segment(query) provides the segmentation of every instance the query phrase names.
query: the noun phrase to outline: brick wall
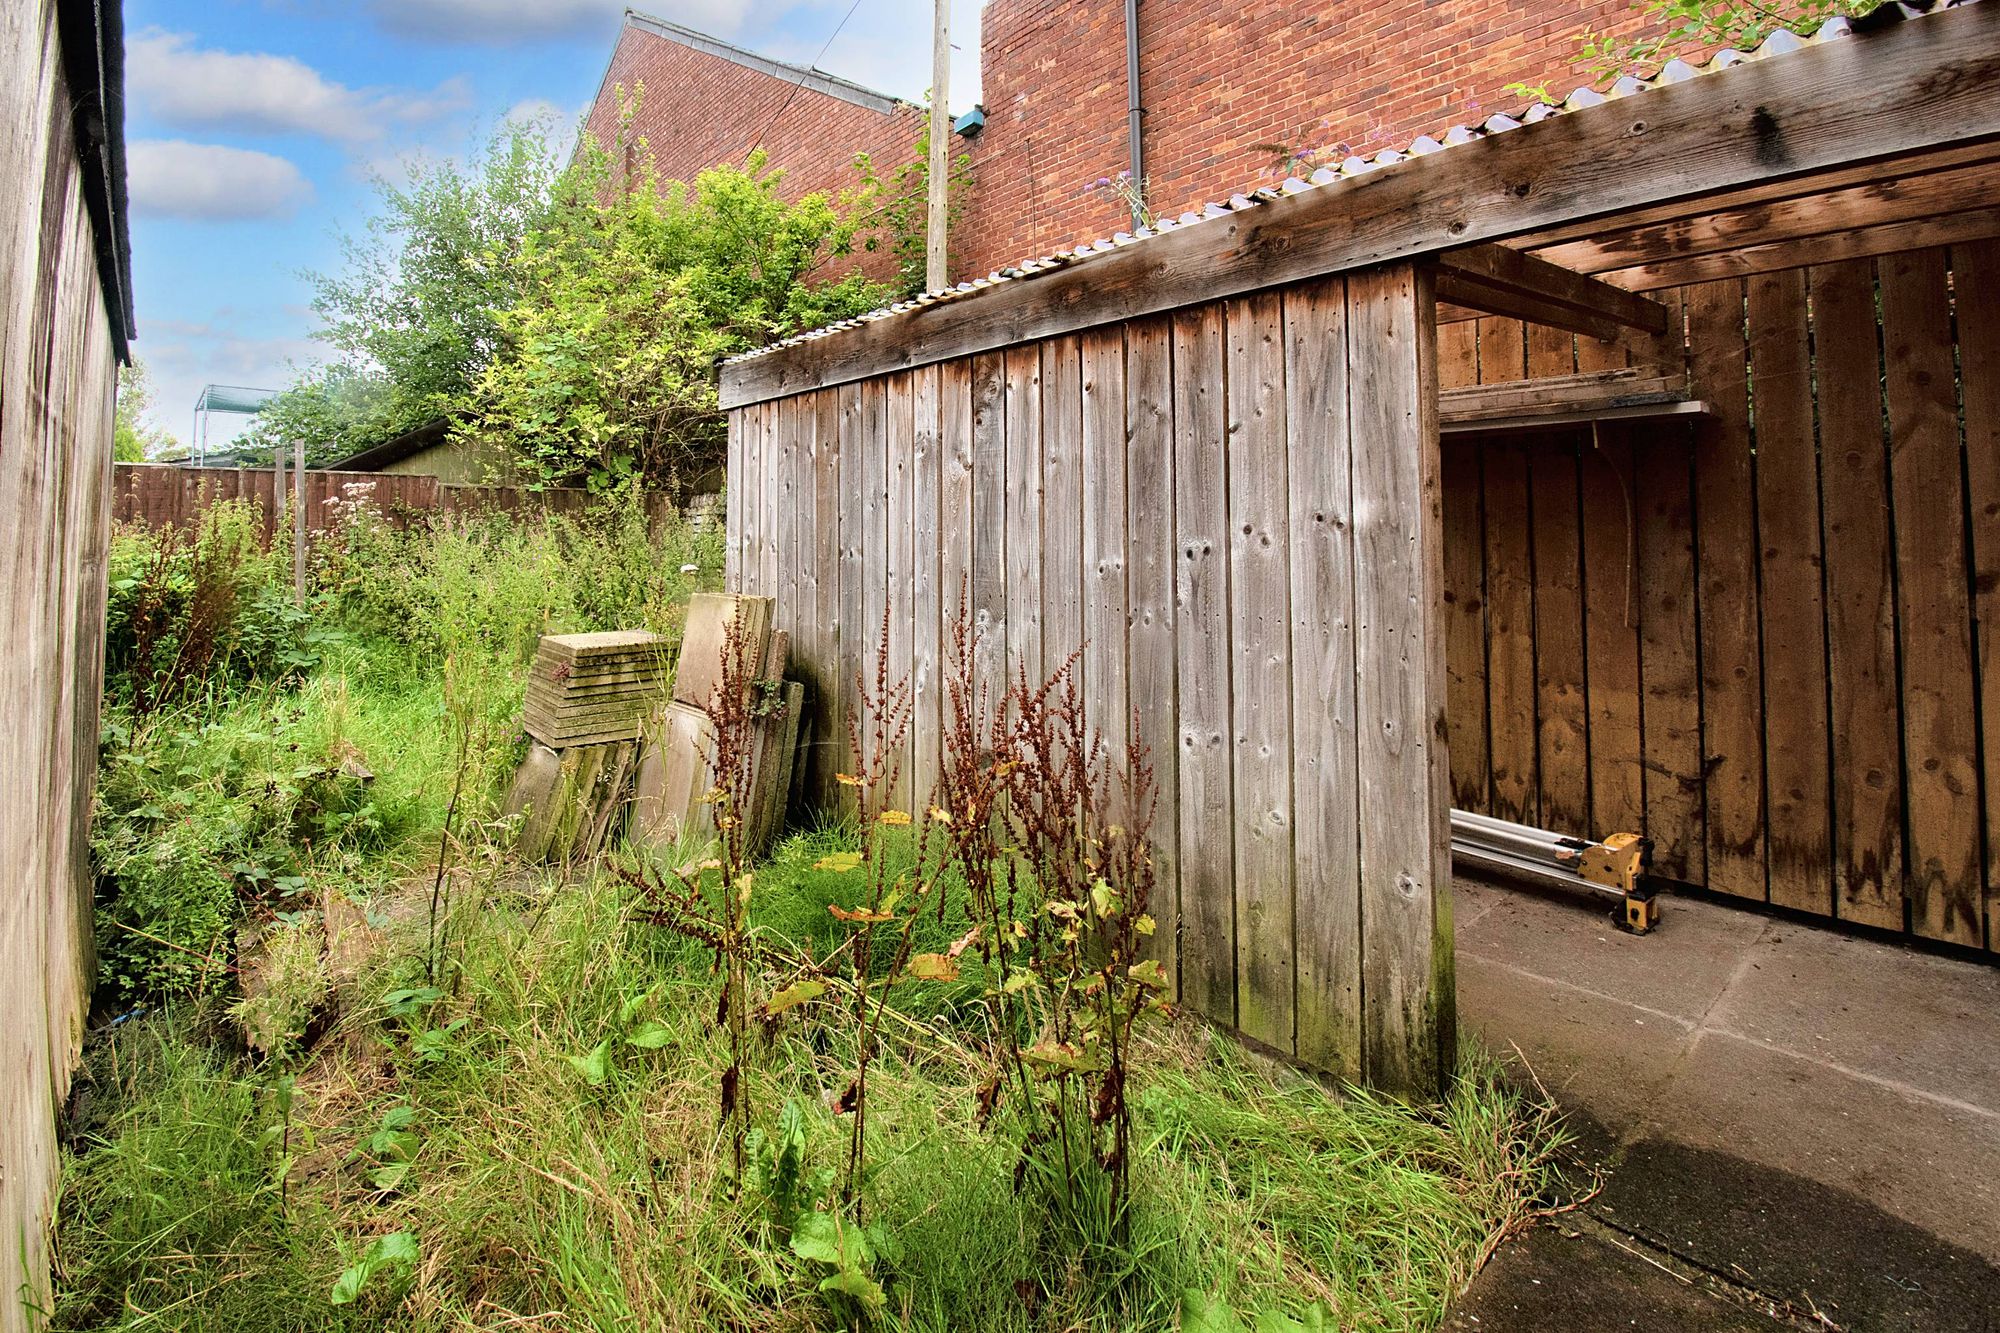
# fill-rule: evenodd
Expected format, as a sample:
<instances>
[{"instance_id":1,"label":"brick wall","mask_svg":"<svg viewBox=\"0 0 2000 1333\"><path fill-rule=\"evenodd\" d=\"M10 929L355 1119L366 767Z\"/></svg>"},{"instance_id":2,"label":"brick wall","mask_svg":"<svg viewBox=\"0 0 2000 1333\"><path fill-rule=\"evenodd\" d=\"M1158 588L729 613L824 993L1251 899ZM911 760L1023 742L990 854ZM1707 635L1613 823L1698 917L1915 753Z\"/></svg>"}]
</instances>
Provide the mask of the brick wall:
<instances>
[{"instance_id":1,"label":"brick wall","mask_svg":"<svg viewBox=\"0 0 2000 1333\"><path fill-rule=\"evenodd\" d=\"M1141 0L1138 6L1146 168L1154 209L1171 213L1277 177L1260 143L1310 147L1342 143L1365 154L1522 104L1507 83L1547 81L1561 93L1588 78L1573 66L1578 34L1587 29L1631 33L1643 26L1632 0L1376 0L1364 5L1276 0ZM1125 208L1105 192L1085 193L1085 186L1128 166L1123 0L989 0L983 18L982 57L987 127L972 149L974 185L954 241L953 274L979 273L1130 225Z\"/></svg>"},{"instance_id":2,"label":"brick wall","mask_svg":"<svg viewBox=\"0 0 2000 1333\"><path fill-rule=\"evenodd\" d=\"M600 143L615 142L619 111L616 90L645 87L636 126L653 154L662 180L692 181L701 170L720 164L741 164L761 135L771 166L785 169L780 193L791 200L816 191L836 195L860 184L854 156L866 151L882 172L912 157L925 114L920 108L901 102L887 113L678 42L630 21L623 29L586 128ZM862 263L871 276L886 278L894 274L894 262L885 252L867 256Z\"/></svg>"},{"instance_id":3,"label":"brick wall","mask_svg":"<svg viewBox=\"0 0 2000 1333\"><path fill-rule=\"evenodd\" d=\"M1375 0L1364 7L1319 0L1139 0L1145 166L1154 208L1171 213L1277 178L1264 143L1373 152L1523 104L1505 85L1546 81L1561 93L1588 79L1574 64L1578 35L1588 29L1632 34L1643 26L1634 0ZM1110 193L1085 188L1128 165L1123 0L988 0L980 39L987 124L979 138L954 144L971 155L973 182L952 238L952 276L964 277L1112 233L1130 217ZM888 114L778 77L627 23L589 127L607 142L615 125L614 85L646 84L641 124L665 178L689 179L704 166L740 160L762 133L773 164L786 167L788 195L853 185L852 157L865 150L886 166L909 157L923 112L903 103ZM879 254L866 263L882 277L894 268Z\"/></svg>"}]
</instances>

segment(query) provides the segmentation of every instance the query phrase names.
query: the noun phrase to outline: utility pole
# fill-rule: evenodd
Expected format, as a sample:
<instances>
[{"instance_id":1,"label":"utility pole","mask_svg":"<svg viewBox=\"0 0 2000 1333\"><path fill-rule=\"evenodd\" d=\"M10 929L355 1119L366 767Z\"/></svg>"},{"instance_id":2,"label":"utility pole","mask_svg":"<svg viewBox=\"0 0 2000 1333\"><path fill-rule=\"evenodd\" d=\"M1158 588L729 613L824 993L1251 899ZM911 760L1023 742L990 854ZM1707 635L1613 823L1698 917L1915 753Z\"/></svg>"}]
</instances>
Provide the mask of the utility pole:
<instances>
[{"instance_id":1,"label":"utility pole","mask_svg":"<svg viewBox=\"0 0 2000 1333\"><path fill-rule=\"evenodd\" d=\"M949 0L934 0L934 36L932 101L930 110L926 263L926 288L940 290L947 284L947 254L948 187L951 123L948 107L949 57Z\"/></svg>"}]
</instances>

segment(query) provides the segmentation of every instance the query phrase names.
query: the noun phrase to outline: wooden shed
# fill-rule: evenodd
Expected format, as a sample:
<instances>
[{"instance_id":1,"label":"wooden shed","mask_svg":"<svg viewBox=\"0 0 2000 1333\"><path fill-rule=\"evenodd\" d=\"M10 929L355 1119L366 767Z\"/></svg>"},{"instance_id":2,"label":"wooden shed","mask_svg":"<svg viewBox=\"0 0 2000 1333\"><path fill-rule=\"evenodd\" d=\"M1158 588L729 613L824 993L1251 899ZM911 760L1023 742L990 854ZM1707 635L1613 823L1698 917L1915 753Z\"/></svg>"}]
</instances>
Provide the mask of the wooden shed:
<instances>
[{"instance_id":1,"label":"wooden shed","mask_svg":"<svg viewBox=\"0 0 2000 1333\"><path fill-rule=\"evenodd\" d=\"M887 614L895 668L914 680L913 794L936 772L941 641L966 585L994 668L1042 672L1078 648L1093 722L1114 738L1136 724L1159 766L1174 972L1183 1001L1310 1065L1404 1091L1435 1093L1453 1065L1448 816L1452 804L1570 832L1645 832L1673 879L1753 901L1983 949L1993 941L2000 690L1982 671L2000 573L2000 217L2000 8L1888 5L1869 19L1715 58L1447 134L794 339L728 364L730 586L772 596L809 680L818 795L831 800L852 675Z\"/></svg>"},{"instance_id":2,"label":"wooden shed","mask_svg":"<svg viewBox=\"0 0 2000 1333\"><path fill-rule=\"evenodd\" d=\"M86 843L97 752L116 368L131 330L123 180L118 5L23 0L0 9L0 334L0 648L0 1330L26 1329L32 1308L46 1307L46 1222L57 1171L56 1112L80 1048L91 974L91 890Z\"/></svg>"}]
</instances>

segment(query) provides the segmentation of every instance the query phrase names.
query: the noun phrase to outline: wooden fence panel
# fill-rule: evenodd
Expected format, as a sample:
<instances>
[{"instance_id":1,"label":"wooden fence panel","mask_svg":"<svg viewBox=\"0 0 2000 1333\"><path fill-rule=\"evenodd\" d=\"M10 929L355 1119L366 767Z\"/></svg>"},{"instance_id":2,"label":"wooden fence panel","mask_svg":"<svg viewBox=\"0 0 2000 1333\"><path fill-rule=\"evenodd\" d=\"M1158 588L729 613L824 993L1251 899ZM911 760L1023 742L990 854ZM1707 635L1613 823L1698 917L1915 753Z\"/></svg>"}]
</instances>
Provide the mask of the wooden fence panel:
<instances>
[{"instance_id":1,"label":"wooden fence panel","mask_svg":"<svg viewBox=\"0 0 2000 1333\"><path fill-rule=\"evenodd\" d=\"M1628 431L1607 422L1580 458L1580 506L1582 526L1582 600L1589 767L1589 832L1641 831L1645 828L1640 655L1636 550L1636 516L1633 508L1634 454ZM1600 347L1596 340L1583 339L1579 347ZM1447 512L1447 538L1454 532Z\"/></svg>"},{"instance_id":2,"label":"wooden fence panel","mask_svg":"<svg viewBox=\"0 0 2000 1333\"><path fill-rule=\"evenodd\" d=\"M940 704L939 655L943 618L940 579L940 459L941 382L938 365L915 370L912 443L911 602L914 623L911 656L913 715L911 745L911 810L916 813L931 801L938 776L943 715Z\"/></svg>"},{"instance_id":3,"label":"wooden fence panel","mask_svg":"<svg viewBox=\"0 0 2000 1333\"><path fill-rule=\"evenodd\" d=\"M1293 857L1296 909L1296 1055L1310 1066L1350 1078L1362 1077L1362 938L1356 699L1354 517L1347 338L1347 283L1336 278L1293 290L1285 295L1292 693L1292 787L1296 812Z\"/></svg>"},{"instance_id":4,"label":"wooden fence panel","mask_svg":"<svg viewBox=\"0 0 2000 1333\"><path fill-rule=\"evenodd\" d=\"M1827 692L1818 470L1804 274L1794 270L1751 278L1748 293L1749 358L1755 418L1760 606L1762 629L1769 899L1774 904L1825 915L1832 911Z\"/></svg>"},{"instance_id":5,"label":"wooden fence panel","mask_svg":"<svg viewBox=\"0 0 2000 1333\"><path fill-rule=\"evenodd\" d=\"M1041 488L1042 546L1041 555L1042 599L1041 630L1044 673L1049 675L1074 657L1079 688L1089 689L1087 665L1080 657L1083 635L1082 463L1083 395L1080 338L1071 335L1042 344ZM1017 675L1026 659L1009 654Z\"/></svg>"},{"instance_id":6,"label":"wooden fence panel","mask_svg":"<svg viewBox=\"0 0 2000 1333\"><path fill-rule=\"evenodd\" d=\"M1129 602L1127 586L1127 456L1125 339L1122 327L1082 335L1081 528L1083 595L1083 640L1086 718L1114 756L1122 757L1130 724L1126 633Z\"/></svg>"},{"instance_id":7,"label":"wooden fence panel","mask_svg":"<svg viewBox=\"0 0 2000 1333\"><path fill-rule=\"evenodd\" d=\"M1178 851L1173 833L1178 828L1178 758L1176 668L1173 390L1171 321L1157 318L1132 324L1126 329L1126 424L1130 701L1138 740L1149 757L1155 781L1151 824L1155 832L1156 882L1152 907L1157 929L1149 947L1171 977L1178 977L1177 939L1179 934Z\"/></svg>"},{"instance_id":8,"label":"wooden fence panel","mask_svg":"<svg viewBox=\"0 0 2000 1333\"><path fill-rule=\"evenodd\" d=\"M1976 726L1971 651L1961 460L1945 253L1929 249L1888 257L1879 264L1888 421L1893 443L1890 469L1896 558L1898 627L1902 645L1905 791L1911 929L1924 937L1971 945L1982 943Z\"/></svg>"},{"instance_id":9,"label":"wooden fence panel","mask_svg":"<svg viewBox=\"0 0 2000 1333\"><path fill-rule=\"evenodd\" d=\"M1024 671L1031 680L1040 680L1056 664L1044 662L1041 637L1042 611L1042 357L1037 347L1011 348L1004 355L1005 533L1008 558L1005 594L1010 674Z\"/></svg>"},{"instance_id":10,"label":"wooden fence panel","mask_svg":"<svg viewBox=\"0 0 2000 1333\"><path fill-rule=\"evenodd\" d=\"M1904 928L1901 743L1889 490L1873 261L1863 259L1815 267L1809 271L1820 416L1820 452L1824 474L1823 524L1832 766L1830 777L1831 860L1837 917L1861 924L1895 930Z\"/></svg>"},{"instance_id":11,"label":"wooden fence panel","mask_svg":"<svg viewBox=\"0 0 2000 1333\"><path fill-rule=\"evenodd\" d=\"M2000 944L2000 784L2000 374L1993 369L2000 366L2000 242L1984 241L1952 248L1950 255L1960 356L1972 556L1971 579L1980 699L1983 808L1986 828L1985 893L1986 944L1991 950Z\"/></svg>"},{"instance_id":12,"label":"wooden fence panel","mask_svg":"<svg viewBox=\"0 0 2000 1333\"><path fill-rule=\"evenodd\" d=\"M1554 438L1539 439L1529 452L1534 583L1534 641L1537 763L1542 823L1554 829L1581 829L1589 823L1589 744L1584 655L1583 584L1579 514L1579 459L1574 432L1561 432ZM1566 363L1543 352L1552 374L1567 374Z\"/></svg>"},{"instance_id":13,"label":"wooden fence panel","mask_svg":"<svg viewBox=\"0 0 2000 1333\"><path fill-rule=\"evenodd\" d=\"M1716 416L1696 427L1696 511L1699 638L1706 807L1707 888L1760 901L1766 898L1762 693L1756 565L1756 520L1744 345L1744 297L1740 280L1699 287L1689 300L1694 387L1715 408Z\"/></svg>"},{"instance_id":14,"label":"wooden fence panel","mask_svg":"<svg viewBox=\"0 0 2000 1333\"><path fill-rule=\"evenodd\" d=\"M1287 465L1284 348L1281 298L1273 293L1228 302L1226 373L1231 675L1237 959L1237 1026L1248 1035L1280 1049L1290 1049L1294 1034L1294 913L1292 867L1290 576L1288 553L1291 499Z\"/></svg>"},{"instance_id":15,"label":"wooden fence panel","mask_svg":"<svg viewBox=\"0 0 2000 1333\"><path fill-rule=\"evenodd\" d=\"M1179 738L1178 759L1179 847L1209 849L1209 854L1180 858L1180 994L1185 1003L1226 1023L1235 1024L1236 928L1233 861L1220 850L1232 847L1231 654L1229 650L1229 520L1226 503L1224 372L1224 317L1221 305L1208 305L1173 316L1176 669Z\"/></svg>"},{"instance_id":16,"label":"wooden fence panel","mask_svg":"<svg viewBox=\"0 0 2000 1333\"><path fill-rule=\"evenodd\" d=\"M1495 817L1533 825L1540 821L1537 746L1534 590L1527 448L1519 440L1496 442L1484 452L1484 537L1490 756L1490 793L1485 810ZM1470 541L1471 533L1454 534L1454 541Z\"/></svg>"}]
</instances>

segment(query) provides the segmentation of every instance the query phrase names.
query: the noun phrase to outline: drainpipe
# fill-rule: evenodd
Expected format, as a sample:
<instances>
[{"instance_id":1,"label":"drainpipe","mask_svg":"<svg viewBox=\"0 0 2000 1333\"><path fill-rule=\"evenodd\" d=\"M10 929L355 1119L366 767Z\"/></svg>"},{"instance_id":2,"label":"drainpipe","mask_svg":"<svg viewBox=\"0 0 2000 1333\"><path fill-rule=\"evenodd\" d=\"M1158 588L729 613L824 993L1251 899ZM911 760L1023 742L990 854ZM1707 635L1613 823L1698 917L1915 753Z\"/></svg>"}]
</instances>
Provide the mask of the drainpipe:
<instances>
[{"instance_id":1,"label":"drainpipe","mask_svg":"<svg viewBox=\"0 0 2000 1333\"><path fill-rule=\"evenodd\" d=\"M1127 80L1128 88L1128 144L1130 181L1135 191L1143 190L1145 180L1142 141L1142 118L1144 113L1141 103L1139 73L1139 45L1137 11L1138 0L1124 0ZM1144 223L1136 207L1131 220L1135 231Z\"/></svg>"}]
</instances>

